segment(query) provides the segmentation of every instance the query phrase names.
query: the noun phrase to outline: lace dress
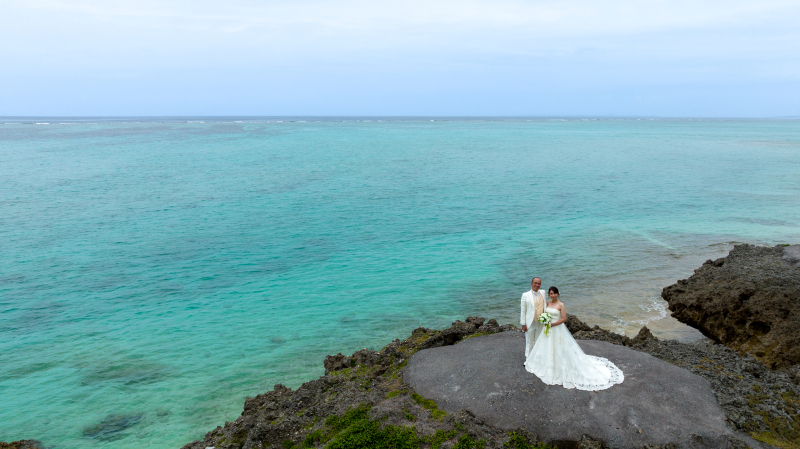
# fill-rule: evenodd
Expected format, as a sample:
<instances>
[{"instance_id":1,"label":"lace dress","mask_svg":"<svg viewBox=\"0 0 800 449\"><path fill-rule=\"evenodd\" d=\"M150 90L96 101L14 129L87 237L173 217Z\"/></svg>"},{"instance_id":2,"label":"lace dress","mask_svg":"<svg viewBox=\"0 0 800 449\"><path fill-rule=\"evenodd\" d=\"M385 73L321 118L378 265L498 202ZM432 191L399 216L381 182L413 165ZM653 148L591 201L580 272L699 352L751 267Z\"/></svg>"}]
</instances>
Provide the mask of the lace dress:
<instances>
[{"instance_id":1,"label":"lace dress","mask_svg":"<svg viewBox=\"0 0 800 449\"><path fill-rule=\"evenodd\" d=\"M564 323L551 328L546 337L543 328L525 362L526 371L533 373L547 385L561 385L565 388L591 391L602 390L623 382L624 376L621 370L607 359L585 354L568 330ZM559 310L548 307L544 310L551 315L553 323L561 318Z\"/></svg>"}]
</instances>

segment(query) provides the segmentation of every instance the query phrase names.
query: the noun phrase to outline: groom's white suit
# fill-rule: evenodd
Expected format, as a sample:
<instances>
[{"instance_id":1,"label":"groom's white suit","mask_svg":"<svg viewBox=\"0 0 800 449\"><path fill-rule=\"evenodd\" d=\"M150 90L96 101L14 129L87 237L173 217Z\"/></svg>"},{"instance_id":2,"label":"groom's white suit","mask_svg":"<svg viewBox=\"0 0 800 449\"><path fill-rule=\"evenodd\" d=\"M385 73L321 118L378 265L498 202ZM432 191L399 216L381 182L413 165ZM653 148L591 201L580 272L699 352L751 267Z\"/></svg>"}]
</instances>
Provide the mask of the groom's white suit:
<instances>
[{"instance_id":1,"label":"groom's white suit","mask_svg":"<svg viewBox=\"0 0 800 449\"><path fill-rule=\"evenodd\" d=\"M538 318L544 311L545 300L543 291L539 288L535 293L532 289L522 294L521 301L521 312L520 323L528 328L525 333L526 343L525 353L526 359L535 343L536 337L544 326L538 322Z\"/></svg>"}]
</instances>

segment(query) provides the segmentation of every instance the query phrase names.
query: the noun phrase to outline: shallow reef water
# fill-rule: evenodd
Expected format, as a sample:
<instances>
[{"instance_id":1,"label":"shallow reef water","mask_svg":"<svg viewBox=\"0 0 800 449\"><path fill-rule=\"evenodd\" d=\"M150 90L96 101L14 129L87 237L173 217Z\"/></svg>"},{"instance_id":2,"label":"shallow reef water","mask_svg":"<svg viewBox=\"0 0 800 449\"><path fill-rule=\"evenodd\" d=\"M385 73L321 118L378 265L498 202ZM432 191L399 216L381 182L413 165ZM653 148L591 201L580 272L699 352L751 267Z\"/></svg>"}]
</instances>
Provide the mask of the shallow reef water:
<instances>
[{"instance_id":1,"label":"shallow reef water","mask_svg":"<svg viewBox=\"0 0 800 449\"><path fill-rule=\"evenodd\" d=\"M393 119L365 121L349 118L203 120L76 120L71 126L29 124L17 119L0 126L0 393L0 440L37 439L57 448L176 448L240 414L244 398L271 389L277 382L293 387L322 374L324 355L382 346L420 326L443 329L456 319L478 314L506 324L518 320L519 298L534 274L559 287L568 312L591 324L632 335L645 323L657 337L691 341L703 336L668 316L660 289L689 275L707 259L724 256L735 242L770 244L800 242L800 121L788 120Z\"/></svg>"}]
</instances>

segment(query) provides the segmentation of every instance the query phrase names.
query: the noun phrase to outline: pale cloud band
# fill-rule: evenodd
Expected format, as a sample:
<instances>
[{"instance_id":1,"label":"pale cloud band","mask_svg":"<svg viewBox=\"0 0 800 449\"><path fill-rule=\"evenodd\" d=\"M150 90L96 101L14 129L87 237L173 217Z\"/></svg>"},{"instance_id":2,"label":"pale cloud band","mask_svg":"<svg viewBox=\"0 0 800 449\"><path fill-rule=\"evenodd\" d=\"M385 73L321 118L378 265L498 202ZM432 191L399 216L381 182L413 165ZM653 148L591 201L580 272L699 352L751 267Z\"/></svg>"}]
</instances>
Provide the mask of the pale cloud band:
<instances>
[{"instance_id":1,"label":"pale cloud band","mask_svg":"<svg viewBox=\"0 0 800 449\"><path fill-rule=\"evenodd\" d=\"M272 81L290 83L273 72L280 71L307 80L306 90L324 82L323 75L358 78L367 73L384 80L389 88L412 88L409 82L443 84L445 78L481 90L480 77L489 85L531 79L563 86L573 83L576 88L613 90L625 85L640 85L648 79L657 84L794 82L800 79L800 2L776 1L643 2L639 1L411 1L398 2L353 1L231 2L189 1L52 1L0 2L0 37L5 42L0 57L9 63L0 68L0 76L11 82L48 71L78 77L94 73L135 72L157 84L159 72L165 79L188 70L241 71L243 83L262 77ZM105 78L112 83L116 74Z\"/></svg>"}]
</instances>

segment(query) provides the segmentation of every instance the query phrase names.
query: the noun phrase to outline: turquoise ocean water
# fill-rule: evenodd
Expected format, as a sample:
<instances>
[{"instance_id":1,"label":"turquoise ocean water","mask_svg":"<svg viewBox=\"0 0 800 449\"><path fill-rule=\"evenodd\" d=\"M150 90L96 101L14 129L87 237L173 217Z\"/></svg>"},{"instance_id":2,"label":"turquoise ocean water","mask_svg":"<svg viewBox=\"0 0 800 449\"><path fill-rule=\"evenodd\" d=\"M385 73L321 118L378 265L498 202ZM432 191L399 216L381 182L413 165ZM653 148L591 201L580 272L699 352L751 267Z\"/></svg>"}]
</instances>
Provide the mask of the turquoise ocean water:
<instances>
[{"instance_id":1,"label":"turquoise ocean water","mask_svg":"<svg viewBox=\"0 0 800 449\"><path fill-rule=\"evenodd\" d=\"M71 120L53 119L0 121L0 442L33 437L54 448L177 448L241 413L244 398L266 391L279 382L293 387L322 374L324 355L380 347L420 326L439 328L472 314L516 322L520 294L529 288L530 276L542 276L545 286L559 285L568 311L589 322L632 335L645 323L663 338L698 339L700 334L669 318L659 290L690 273L706 259L723 256L734 242L769 244L800 241L800 120L509 119L505 120L353 119L213 119Z\"/></svg>"}]
</instances>

